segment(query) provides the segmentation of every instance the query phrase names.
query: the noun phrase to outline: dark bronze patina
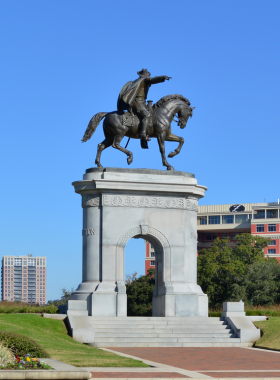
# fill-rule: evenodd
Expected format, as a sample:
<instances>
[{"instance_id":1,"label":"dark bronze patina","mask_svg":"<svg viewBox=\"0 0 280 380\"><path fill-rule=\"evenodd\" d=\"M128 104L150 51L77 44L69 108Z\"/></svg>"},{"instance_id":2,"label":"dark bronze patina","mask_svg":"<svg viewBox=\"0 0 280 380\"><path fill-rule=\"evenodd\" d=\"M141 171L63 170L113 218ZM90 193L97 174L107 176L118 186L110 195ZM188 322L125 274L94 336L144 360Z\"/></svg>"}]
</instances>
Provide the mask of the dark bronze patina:
<instances>
[{"instance_id":1,"label":"dark bronze patina","mask_svg":"<svg viewBox=\"0 0 280 380\"><path fill-rule=\"evenodd\" d=\"M171 123L177 114L178 120L178 125L181 129L185 128L189 117L192 117L192 112L195 107L190 107L190 102L181 95L176 94L163 97L152 107L152 101L148 101L148 105L146 105L146 101L149 88L152 84L160 83L171 78L167 76L150 77L150 74L145 68L138 72L139 78L134 81L126 83L121 90L117 104L118 111L110 112L112 113L102 112L98 113L92 117L82 140L83 143L90 139L101 120L105 117L103 124L105 139L102 143L98 144L98 149L95 162L98 167L102 167L100 161L100 157L103 150L110 146L123 152L128 156L127 161L130 165L133 159L133 153L119 145L124 136L137 139L141 139L141 147L144 149L148 148L147 142L152 138L157 138L162 158L163 165L169 170L175 170L167 161L165 154L165 141L171 141L178 142L179 146L174 151L169 153L168 157L173 157L179 154L184 142L184 139L171 133Z\"/></svg>"}]
</instances>

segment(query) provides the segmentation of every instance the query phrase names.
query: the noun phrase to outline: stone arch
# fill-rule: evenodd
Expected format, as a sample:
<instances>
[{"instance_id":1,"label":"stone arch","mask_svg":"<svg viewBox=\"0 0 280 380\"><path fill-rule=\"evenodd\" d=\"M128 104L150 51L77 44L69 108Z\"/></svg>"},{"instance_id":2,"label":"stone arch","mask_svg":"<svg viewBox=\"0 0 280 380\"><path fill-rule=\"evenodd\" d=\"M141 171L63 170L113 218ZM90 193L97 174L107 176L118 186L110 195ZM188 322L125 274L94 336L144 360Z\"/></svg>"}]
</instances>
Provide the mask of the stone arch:
<instances>
[{"instance_id":1,"label":"stone arch","mask_svg":"<svg viewBox=\"0 0 280 380\"><path fill-rule=\"evenodd\" d=\"M117 244L116 251L116 271L117 287L118 293L125 293L124 272L124 250L127 243L132 237L136 237L138 236L150 242L154 247L156 252L163 252L163 259L164 267L163 280L166 286L166 290L169 294L171 282L171 250L170 245L167 239L161 232L154 228L147 225L140 225L126 232L119 240Z\"/></svg>"}]
</instances>

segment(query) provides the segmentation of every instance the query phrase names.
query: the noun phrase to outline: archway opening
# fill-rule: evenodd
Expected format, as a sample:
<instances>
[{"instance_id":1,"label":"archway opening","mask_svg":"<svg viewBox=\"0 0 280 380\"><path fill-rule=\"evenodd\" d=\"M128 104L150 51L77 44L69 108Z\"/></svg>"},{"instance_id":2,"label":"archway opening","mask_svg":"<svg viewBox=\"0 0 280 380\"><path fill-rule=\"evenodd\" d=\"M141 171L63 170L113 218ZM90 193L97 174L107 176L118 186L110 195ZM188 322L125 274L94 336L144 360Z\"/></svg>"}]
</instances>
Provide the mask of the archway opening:
<instances>
[{"instance_id":1,"label":"archway opening","mask_svg":"<svg viewBox=\"0 0 280 380\"><path fill-rule=\"evenodd\" d=\"M125 246L124 257L124 264L125 282L127 298L127 316L136 316L141 317L152 316L152 303L155 287L155 285L156 252L151 242L142 236L138 235L130 239Z\"/></svg>"}]
</instances>

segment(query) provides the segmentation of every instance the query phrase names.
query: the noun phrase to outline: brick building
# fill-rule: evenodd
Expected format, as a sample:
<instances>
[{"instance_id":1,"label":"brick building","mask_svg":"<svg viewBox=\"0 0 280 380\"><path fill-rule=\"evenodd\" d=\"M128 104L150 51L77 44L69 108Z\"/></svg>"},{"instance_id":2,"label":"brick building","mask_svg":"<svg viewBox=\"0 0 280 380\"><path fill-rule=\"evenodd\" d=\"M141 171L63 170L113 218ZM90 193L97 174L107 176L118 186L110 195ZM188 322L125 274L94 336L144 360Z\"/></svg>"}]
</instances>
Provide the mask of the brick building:
<instances>
[{"instance_id":1,"label":"brick building","mask_svg":"<svg viewBox=\"0 0 280 380\"><path fill-rule=\"evenodd\" d=\"M279 202L272 202L268 203L256 203L233 205L219 205L199 206L197 222L198 238L198 251L202 249L211 247L213 240L217 237L223 238L230 237L230 246L234 246L236 241L236 235L242 233L250 233L254 235L258 235L272 239L268 247L264 249L264 255L276 258L280 261L280 248L279 244L280 234L280 206Z\"/></svg>"},{"instance_id":2,"label":"brick building","mask_svg":"<svg viewBox=\"0 0 280 380\"><path fill-rule=\"evenodd\" d=\"M242 233L248 233L265 237L271 239L270 243L264 250L264 256L273 257L280 261L280 203L278 202L261 203L214 205L198 206L197 229L198 251L202 249L211 247L214 239L218 237L222 238L229 237L230 241L228 245L234 247L236 243L236 235ZM145 274L149 268L155 268L155 253L149 242L146 242Z\"/></svg>"},{"instance_id":3,"label":"brick building","mask_svg":"<svg viewBox=\"0 0 280 380\"><path fill-rule=\"evenodd\" d=\"M15 301L21 301L32 304L37 303L41 305L46 304L46 257L34 257L31 255L26 256L3 256L2 261L1 276L2 274L1 283L2 300Z\"/></svg>"}]
</instances>

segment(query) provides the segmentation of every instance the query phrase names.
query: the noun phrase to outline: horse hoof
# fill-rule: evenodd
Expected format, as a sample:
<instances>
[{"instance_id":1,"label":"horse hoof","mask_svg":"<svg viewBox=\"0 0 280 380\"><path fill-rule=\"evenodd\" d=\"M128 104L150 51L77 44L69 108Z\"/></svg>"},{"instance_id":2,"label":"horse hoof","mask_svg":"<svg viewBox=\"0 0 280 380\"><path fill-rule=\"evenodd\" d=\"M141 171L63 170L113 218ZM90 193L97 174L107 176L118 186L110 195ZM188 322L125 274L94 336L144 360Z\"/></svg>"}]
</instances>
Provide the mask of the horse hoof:
<instances>
[{"instance_id":1,"label":"horse hoof","mask_svg":"<svg viewBox=\"0 0 280 380\"><path fill-rule=\"evenodd\" d=\"M128 157L127 160L128 165L130 165L132 163L133 159L133 157Z\"/></svg>"},{"instance_id":2,"label":"horse hoof","mask_svg":"<svg viewBox=\"0 0 280 380\"><path fill-rule=\"evenodd\" d=\"M168 156L169 158L173 158L176 154L175 152L170 152Z\"/></svg>"},{"instance_id":3,"label":"horse hoof","mask_svg":"<svg viewBox=\"0 0 280 380\"><path fill-rule=\"evenodd\" d=\"M171 166L169 166L168 165L167 170L173 170L175 169Z\"/></svg>"}]
</instances>

